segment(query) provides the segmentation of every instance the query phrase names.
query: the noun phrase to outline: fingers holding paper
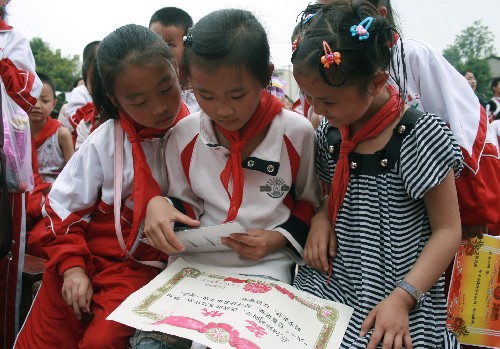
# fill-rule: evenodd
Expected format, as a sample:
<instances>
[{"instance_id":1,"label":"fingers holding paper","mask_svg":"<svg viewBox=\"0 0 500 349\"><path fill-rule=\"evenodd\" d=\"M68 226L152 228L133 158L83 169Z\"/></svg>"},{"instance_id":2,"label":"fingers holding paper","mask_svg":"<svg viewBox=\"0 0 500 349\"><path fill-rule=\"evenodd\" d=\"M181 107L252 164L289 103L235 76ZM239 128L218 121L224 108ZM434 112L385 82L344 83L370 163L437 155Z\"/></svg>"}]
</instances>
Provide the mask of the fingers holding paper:
<instances>
[{"instance_id":1,"label":"fingers holding paper","mask_svg":"<svg viewBox=\"0 0 500 349\"><path fill-rule=\"evenodd\" d=\"M148 239L150 244L154 247L168 254L174 254L184 251L185 247L176 236L173 227L173 222L180 222L190 226L198 226L200 222L191 218L177 210L173 205L162 196L157 196L150 200L147 207L147 211L144 226L144 234Z\"/></svg>"}]
</instances>

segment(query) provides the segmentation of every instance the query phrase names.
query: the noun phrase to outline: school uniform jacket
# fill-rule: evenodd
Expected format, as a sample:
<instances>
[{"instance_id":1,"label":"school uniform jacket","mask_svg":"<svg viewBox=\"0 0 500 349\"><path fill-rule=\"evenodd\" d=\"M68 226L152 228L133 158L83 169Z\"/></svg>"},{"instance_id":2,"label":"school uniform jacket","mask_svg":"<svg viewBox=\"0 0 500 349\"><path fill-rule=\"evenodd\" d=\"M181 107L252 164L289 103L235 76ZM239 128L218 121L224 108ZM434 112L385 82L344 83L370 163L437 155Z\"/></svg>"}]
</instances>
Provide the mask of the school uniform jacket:
<instances>
[{"instance_id":1,"label":"school uniform jacket","mask_svg":"<svg viewBox=\"0 0 500 349\"><path fill-rule=\"evenodd\" d=\"M282 110L271 123L265 138L247 159L243 160L244 181L243 200L235 220L246 230L257 229L274 230L283 234L288 241L288 249L275 252L258 261L251 261L243 258L233 251L211 253L183 254L182 258L189 262L195 262L222 268L231 273L269 276L290 283L290 270L294 263L292 257L300 259L310 225L310 220L319 204L319 190L314 161L315 147L315 134L310 122L294 112ZM212 120L205 114L199 111L184 119L176 125L168 141L167 168L170 185L168 195L177 207L182 210L176 199L180 199L189 204L199 217L202 226L221 224L226 220L230 202L229 198L220 180L220 175L226 164L229 154L229 150L218 144ZM231 179L228 192L232 191Z\"/></svg>"},{"instance_id":2,"label":"school uniform jacket","mask_svg":"<svg viewBox=\"0 0 500 349\"><path fill-rule=\"evenodd\" d=\"M26 229L25 228L25 194L10 194L13 222L13 236L14 242L11 248L11 257L0 260L0 304L0 314L4 314L0 320L0 338L7 347L11 347L19 327L19 309L21 297L21 284L22 280L20 272L23 268ZM36 75L34 58L28 40L6 23L0 19L0 76L6 88L7 93L24 111L29 112L34 106L42 90L42 83Z\"/></svg>"},{"instance_id":3,"label":"school uniform jacket","mask_svg":"<svg viewBox=\"0 0 500 349\"><path fill-rule=\"evenodd\" d=\"M485 110L463 76L439 53L431 46L419 40L406 38L398 41L396 49L401 49L401 41L404 47L407 78L407 90L406 103L411 106L423 111L438 115L447 123L461 148L464 158L464 169L456 182L459 201L462 224L469 225L494 224L500 220L500 212L497 208L500 197L500 189L498 185L500 173L500 162L498 158L498 141L490 127ZM497 236L500 231L489 231ZM402 70L396 73L402 74Z\"/></svg>"},{"instance_id":4,"label":"school uniform jacket","mask_svg":"<svg viewBox=\"0 0 500 349\"><path fill-rule=\"evenodd\" d=\"M94 131L72 157L54 183L43 210L44 215L48 217L53 236L44 250L51 257L48 266L54 266L61 276L66 269L79 266L89 271L97 266L91 264L91 257L98 257L111 263L118 260L122 254L114 228L113 208L114 204L114 151L115 147L114 126L115 120L109 120ZM129 199L132 192L134 175L131 143L124 135L122 207L121 222L124 240L127 241L131 226L133 211L133 202ZM149 166L163 193L167 192L166 172L162 156L165 143L163 139L152 139L141 142ZM159 260L158 251L139 242L139 237L131 252L140 260Z\"/></svg>"}]
</instances>

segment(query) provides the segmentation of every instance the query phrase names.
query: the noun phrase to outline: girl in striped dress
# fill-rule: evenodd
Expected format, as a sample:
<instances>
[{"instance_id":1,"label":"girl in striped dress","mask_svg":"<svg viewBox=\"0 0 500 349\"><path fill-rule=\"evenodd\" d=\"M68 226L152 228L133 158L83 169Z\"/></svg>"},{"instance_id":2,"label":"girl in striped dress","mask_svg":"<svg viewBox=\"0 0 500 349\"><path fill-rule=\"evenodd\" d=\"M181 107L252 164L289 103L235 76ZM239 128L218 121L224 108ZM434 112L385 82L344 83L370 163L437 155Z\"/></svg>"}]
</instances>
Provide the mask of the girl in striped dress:
<instances>
[{"instance_id":1,"label":"girl in striped dress","mask_svg":"<svg viewBox=\"0 0 500 349\"><path fill-rule=\"evenodd\" d=\"M447 126L439 117L407 107L401 98L405 89L405 81L394 75L396 89L389 84L389 71L405 71L403 46L399 51L389 49L397 39L395 28L377 14L376 8L366 1L355 1L351 4L326 5L311 19L294 46L292 58L295 79L317 113L325 116L317 131L318 147L316 162L318 173L327 194L312 222L303 257L308 265L301 268L294 282L295 286L323 298L334 300L354 307L354 312L342 343L342 348L458 348L459 344L446 327L446 302L443 292L443 274L460 243L461 227L454 178L461 170L463 161L459 146Z\"/></svg>"}]
</instances>

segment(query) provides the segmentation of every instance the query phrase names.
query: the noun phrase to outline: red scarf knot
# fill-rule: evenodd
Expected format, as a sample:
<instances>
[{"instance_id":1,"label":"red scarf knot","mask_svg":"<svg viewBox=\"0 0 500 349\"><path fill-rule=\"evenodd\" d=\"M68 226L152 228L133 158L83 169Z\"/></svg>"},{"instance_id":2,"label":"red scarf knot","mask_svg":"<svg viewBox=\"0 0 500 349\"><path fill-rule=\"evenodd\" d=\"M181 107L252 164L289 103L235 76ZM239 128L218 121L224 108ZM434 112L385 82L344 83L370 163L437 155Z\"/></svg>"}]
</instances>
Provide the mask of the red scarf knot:
<instances>
[{"instance_id":1,"label":"red scarf knot","mask_svg":"<svg viewBox=\"0 0 500 349\"><path fill-rule=\"evenodd\" d=\"M350 170L348 156L356 147L362 141L378 136L400 117L403 105L401 98L399 94L394 87L388 85L389 98L385 105L370 118L354 136L350 139L349 129L349 125L339 128L342 138L342 142L340 148L340 155L333 176L330 194L328 204L328 209L329 217L335 230L337 216L344 199L348 187L350 176ZM332 266L330 266L330 273L327 283L329 282L332 271Z\"/></svg>"},{"instance_id":2,"label":"red scarf knot","mask_svg":"<svg viewBox=\"0 0 500 349\"><path fill-rule=\"evenodd\" d=\"M161 194L160 187L155 179L147 162L145 154L141 144L144 140L163 137L169 128L165 129L158 129L145 127L137 123L128 115L123 111L119 111L119 124L126 134L132 146L132 150L134 174L133 188L131 198L134 202L133 219L132 226L129 237L126 244L126 250L130 251L138 236L140 224L145 218L147 205L152 198ZM183 103L172 127L181 119L188 115L189 111Z\"/></svg>"},{"instance_id":3,"label":"red scarf knot","mask_svg":"<svg viewBox=\"0 0 500 349\"><path fill-rule=\"evenodd\" d=\"M227 139L230 143L230 154L225 167L220 176L221 182L226 191L230 200L230 205L227 217L226 222L234 220L237 215L243 199L244 179L244 174L242 166L242 157L241 153L248 141L259 134L269 126L273 120L282 110L283 104L267 91L262 89L259 105L252 116L241 130L235 131L229 131L217 125L218 129ZM231 176L233 179L233 188L232 193L229 193L229 183Z\"/></svg>"}]
</instances>

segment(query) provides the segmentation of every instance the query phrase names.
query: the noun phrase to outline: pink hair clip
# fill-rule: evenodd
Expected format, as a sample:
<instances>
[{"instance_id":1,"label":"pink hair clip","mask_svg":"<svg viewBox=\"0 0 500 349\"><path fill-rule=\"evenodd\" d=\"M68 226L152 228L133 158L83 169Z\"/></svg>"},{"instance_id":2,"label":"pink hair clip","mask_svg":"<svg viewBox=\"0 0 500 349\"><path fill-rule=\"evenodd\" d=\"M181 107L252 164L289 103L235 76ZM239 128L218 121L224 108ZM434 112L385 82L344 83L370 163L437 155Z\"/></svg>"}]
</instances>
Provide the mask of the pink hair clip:
<instances>
[{"instance_id":1,"label":"pink hair clip","mask_svg":"<svg viewBox=\"0 0 500 349\"><path fill-rule=\"evenodd\" d=\"M325 53L321 58L320 60L323 65L325 69L329 69L331 64L335 63L337 66L340 65L341 61L341 56L340 52L332 52L332 51L326 40L323 40L324 53Z\"/></svg>"}]
</instances>

